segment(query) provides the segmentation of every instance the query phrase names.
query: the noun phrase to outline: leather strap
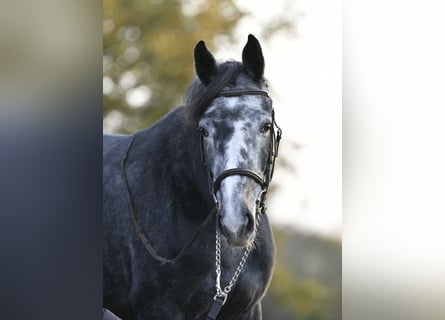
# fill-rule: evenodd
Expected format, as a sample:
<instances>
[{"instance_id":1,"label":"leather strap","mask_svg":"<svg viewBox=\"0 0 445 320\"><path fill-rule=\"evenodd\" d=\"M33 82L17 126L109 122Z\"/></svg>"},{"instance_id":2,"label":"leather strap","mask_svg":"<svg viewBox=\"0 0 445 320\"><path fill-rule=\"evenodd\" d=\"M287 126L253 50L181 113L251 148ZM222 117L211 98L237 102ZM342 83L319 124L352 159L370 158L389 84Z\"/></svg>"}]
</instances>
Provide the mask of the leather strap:
<instances>
[{"instance_id":1,"label":"leather strap","mask_svg":"<svg viewBox=\"0 0 445 320\"><path fill-rule=\"evenodd\" d=\"M246 176L253 179L264 188L265 186L265 182L263 178L259 174L252 170L248 169L232 168L234 169L229 169L221 173L215 180L213 184L213 191L215 194L218 190L223 179L224 179L229 176L236 175Z\"/></svg>"},{"instance_id":2,"label":"leather strap","mask_svg":"<svg viewBox=\"0 0 445 320\"><path fill-rule=\"evenodd\" d=\"M157 252L152 246L146 237L140 225L137 220L136 213L133 203L126 174L125 165L129 152L134 140L134 136L133 136L121 161L121 168L122 178L126 187L127 203L129 207L130 211L131 218L137 234L146 249L151 256L163 264L168 263L173 264L181 258L186 252L196 239L205 229L212 221L216 214L218 209L217 206L214 206L207 217L184 247L175 257L171 258L167 258L160 256Z\"/></svg>"},{"instance_id":3,"label":"leather strap","mask_svg":"<svg viewBox=\"0 0 445 320\"><path fill-rule=\"evenodd\" d=\"M251 89L245 89L243 90L223 90L219 92L218 97L231 97L245 95L261 95L269 97L269 93L267 91Z\"/></svg>"}]
</instances>

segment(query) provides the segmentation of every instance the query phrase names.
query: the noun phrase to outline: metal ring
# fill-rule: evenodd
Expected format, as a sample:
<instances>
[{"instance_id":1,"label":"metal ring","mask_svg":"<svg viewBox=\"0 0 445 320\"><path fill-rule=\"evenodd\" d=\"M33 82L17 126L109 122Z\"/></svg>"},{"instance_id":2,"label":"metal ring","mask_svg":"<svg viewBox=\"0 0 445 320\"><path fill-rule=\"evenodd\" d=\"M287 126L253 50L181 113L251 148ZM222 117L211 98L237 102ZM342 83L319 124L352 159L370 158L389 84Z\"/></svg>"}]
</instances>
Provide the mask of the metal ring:
<instances>
[{"instance_id":1,"label":"metal ring","mask_svg":"<svg viewBox=\"0 0 445 320\"><path fill-rule=\"evenodd\" d=\"M222 300L222 305L224 305L226 303L228 295L225 293L221 291L220 293L217 293L214 297L215 302L218 298Z\"/></svg>"},{"instance_id":2,"label":"metal ring","mask_svg":"<svg viewBox=\"0 0 445 320\"><path fill-rule=\"evenodd\" d=\"M264 206L264 196L267 191L267 189L262 189L258 195L256 201L255 199L256 207L256 213L261 213L260 208L261 210Z\"/></svg>"}]
</instances>

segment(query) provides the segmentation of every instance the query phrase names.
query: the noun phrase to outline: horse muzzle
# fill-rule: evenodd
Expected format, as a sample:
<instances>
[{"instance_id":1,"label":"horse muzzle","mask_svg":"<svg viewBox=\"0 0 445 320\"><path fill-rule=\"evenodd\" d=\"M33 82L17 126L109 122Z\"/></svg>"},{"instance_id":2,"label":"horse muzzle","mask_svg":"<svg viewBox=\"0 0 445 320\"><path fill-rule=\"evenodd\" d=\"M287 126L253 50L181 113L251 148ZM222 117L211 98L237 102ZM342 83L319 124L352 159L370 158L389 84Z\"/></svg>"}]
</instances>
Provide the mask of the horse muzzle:
<instances>
[{"instance_id":1,"label":"horse muzzle","mask_svg":"<svg viewBox=\"0 0 445 320\"><path fill-rule=\"evenodd\" d=\"M229 246L234 247L245 247L251 243L254 239L255 227L255 218L254 213L245 206L242 206L238 212L230 212L228 207L226 211L224 207L221 208L219 217L218 222L218 226L221 233L227 240Z\"/></svg>"}]
</instances>

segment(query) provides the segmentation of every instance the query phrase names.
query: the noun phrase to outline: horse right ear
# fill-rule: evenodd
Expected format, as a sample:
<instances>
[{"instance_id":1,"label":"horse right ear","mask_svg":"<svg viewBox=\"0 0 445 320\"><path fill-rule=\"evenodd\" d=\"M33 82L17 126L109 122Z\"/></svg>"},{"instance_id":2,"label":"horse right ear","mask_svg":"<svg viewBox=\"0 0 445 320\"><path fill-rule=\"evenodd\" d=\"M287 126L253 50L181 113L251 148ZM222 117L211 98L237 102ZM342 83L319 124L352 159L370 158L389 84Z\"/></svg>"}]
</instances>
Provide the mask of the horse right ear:
<instances>
[{"instance_id":1,"label":"horse right ear","mask_svg":"<svg viewBox=\"0 0 445 320\"><path fill-rule=\"evenodd\" d=\"M194 51L195 67L196 73L199 78L204 85L208 85L211 81L216 73L216 62L213 56L206 47L205 42L202 40L196 44Z\"/></svg>"}]
</instances>

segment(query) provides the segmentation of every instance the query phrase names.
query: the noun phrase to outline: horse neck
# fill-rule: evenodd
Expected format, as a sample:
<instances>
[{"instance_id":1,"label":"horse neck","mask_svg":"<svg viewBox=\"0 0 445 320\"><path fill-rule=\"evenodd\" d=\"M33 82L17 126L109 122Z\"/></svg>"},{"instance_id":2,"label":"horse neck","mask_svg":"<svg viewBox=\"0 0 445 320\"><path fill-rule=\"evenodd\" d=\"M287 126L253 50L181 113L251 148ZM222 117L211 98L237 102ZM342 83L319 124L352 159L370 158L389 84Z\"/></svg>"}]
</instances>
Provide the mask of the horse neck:
<instances>
[{"instance_id":1,"label":"horse neck","mask_svg":"<svg viewBox=\"0 0 445 320\"><path fill-rule=\"evenodd\" d=\"M207 208L211 201L207 180L207 173L201 160L200 139L199 131L185 123L182 111L182 107L176 109L163 118L152 127L147 130L147 136L152 138L146 140L147 146L147 150L157 150L155 155L152 151L146 155L152 161L157 162L155 167L162 169L162 179L156 183L173 183L178 195L175 201L179 201L183 198L191 197L195 200L203 202L203 207Z\"/></svg>"},{"instance_id":2,"label":"horse neck","mask_svg":"<svg viewBox=\"0 0 445 320\"><path fill-rule=\"evenodd\" d=\"M184 187L182 191L187 191L195 194L196 192L208 194L207 173L201 160L200 139L199 132L194 128L189 127L185 124L180 127L171 126L166 136L166 146L168 150L168 158L173 160L171 168L171 174L180 180L183 180L182 187Z\"/></svg>"}]
</instances>

